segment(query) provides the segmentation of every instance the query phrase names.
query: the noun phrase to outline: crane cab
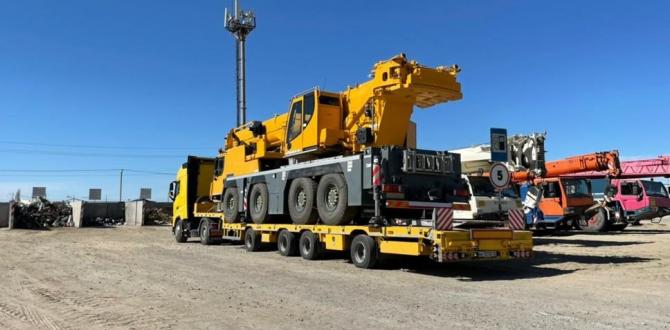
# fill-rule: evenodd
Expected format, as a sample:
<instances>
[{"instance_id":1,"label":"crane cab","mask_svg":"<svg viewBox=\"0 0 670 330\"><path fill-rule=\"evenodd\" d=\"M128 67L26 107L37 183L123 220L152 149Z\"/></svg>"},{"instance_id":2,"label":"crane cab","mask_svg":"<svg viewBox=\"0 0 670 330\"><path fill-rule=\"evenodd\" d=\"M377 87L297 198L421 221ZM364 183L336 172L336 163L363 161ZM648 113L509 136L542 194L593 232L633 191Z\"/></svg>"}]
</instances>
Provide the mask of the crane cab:
<instances>
[{"instance_id":1,"label":"crane cab","mask_svg":"<svg viewBox=\"0 0 670 330\"><path fill-rule=\"evenodd\" d=\"M343 110L340 94L321 91L316 88L308 92L292 98L289 113L286 130L286 135L283 148L287 158L310 158L318 151L322 152L337 145L340 139L343 138L342 127Z\"/></svg>"}]
</instances>

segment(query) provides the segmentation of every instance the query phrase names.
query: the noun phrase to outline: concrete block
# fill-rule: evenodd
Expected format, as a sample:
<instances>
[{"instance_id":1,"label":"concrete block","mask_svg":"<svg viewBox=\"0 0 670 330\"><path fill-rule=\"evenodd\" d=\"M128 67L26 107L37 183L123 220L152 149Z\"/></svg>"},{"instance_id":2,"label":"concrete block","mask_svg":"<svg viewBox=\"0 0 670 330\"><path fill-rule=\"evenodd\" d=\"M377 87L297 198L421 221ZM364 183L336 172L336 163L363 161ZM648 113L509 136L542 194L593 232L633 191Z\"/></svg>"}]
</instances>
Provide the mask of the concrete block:
<instances>
[{"instance_id":1,"label":"concrete block","mask_svg":"<svg viewBox=\"0 0 670 330\"><path fill-rule=\"evenodd\" d=\"M82 227L83 213L83 206L84 202L82 201L73 201L72 203L71 201L72 211L72 215L74 226L75 228L79 228Z\"/></svg>"},{"instance_id":2,"label":"concrete block","mask_svg":"<svg viewBox=\"0 0 670 330\"><path fill-rule=\"evenodd\" d=\"M145 201L141 200L136 201L125 202L125 224L128 226L144 226L144 209Z\"/></svg>"}]
</instances>

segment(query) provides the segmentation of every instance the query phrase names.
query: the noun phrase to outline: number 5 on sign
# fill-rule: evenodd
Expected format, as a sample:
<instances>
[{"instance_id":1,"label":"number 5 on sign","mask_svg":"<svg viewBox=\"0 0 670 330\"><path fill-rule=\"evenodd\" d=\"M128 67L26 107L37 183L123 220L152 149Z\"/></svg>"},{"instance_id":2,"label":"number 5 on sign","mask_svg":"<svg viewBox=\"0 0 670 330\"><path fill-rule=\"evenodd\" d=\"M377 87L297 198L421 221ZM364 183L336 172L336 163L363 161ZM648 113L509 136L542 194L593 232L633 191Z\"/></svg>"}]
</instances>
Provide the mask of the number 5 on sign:
<instances>
[{"instance_id":1,"label":"number 5 on sign","mask_svg":"<svg viewBox=\"0 0 670 330\"><path fill-rule=\"evenodd\" d=\"M501 190L505 188L509 185L510 179L510 174L507 168L507 166L502 163L495 163L491 168L489 175L489 180L490 178L491 183L497 190Z\"/></svg>"}]
</instances>

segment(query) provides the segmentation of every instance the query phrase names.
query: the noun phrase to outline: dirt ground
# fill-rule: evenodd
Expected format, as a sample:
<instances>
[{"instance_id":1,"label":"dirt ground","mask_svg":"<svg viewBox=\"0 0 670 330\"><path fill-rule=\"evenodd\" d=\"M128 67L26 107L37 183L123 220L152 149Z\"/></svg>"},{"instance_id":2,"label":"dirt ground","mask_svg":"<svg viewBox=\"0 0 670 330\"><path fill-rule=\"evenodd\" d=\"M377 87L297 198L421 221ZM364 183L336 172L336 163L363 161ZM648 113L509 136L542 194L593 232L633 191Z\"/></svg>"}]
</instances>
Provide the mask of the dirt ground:
<instances>
[{"instance_id":1,"label":"dirt ground","mask_svg":"<svg viewBox=\"0 0 670 330\"><path fill-rule=\"evenodd\" d=\"M358 270L341 255L332 255L327 260L313 261L282 257L275 251L248 253L239 245L203 246L196 242L176 244L167 227L58 229L48 231L0 230L0 328L22 329L99 328L197 328L236 329L259 328L281 329L298 328L474 328L670 328L670 218L659 224L628 228L621 233L591 235L574 233L536 238L536 257L530 262L485 262L439 265L413 259L387 261L381 270Z\"/></svg>"}]
</instances>

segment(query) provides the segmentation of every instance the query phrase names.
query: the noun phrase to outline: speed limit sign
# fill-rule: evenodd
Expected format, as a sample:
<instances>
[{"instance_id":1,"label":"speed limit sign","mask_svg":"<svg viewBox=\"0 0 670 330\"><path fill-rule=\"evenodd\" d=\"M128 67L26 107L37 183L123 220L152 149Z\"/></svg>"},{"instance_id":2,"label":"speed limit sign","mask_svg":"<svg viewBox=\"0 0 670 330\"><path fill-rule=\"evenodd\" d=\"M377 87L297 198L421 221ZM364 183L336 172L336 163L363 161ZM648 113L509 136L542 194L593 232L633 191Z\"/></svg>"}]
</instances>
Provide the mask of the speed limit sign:
<instances>
[{"instance_id":1,"label":"speed limit sign","mask_svg":"<svg viewBox=\"0 0 670 330\"><path fill-rule=\"evenodd\" d=\"M495 163L491 168L489 175L489 180L490 178L491 183L496 189L501 190L505 188L509 185L510 179L510 174L507 168L507 166L502 163Z\"/></svg>"}]
</instances>

